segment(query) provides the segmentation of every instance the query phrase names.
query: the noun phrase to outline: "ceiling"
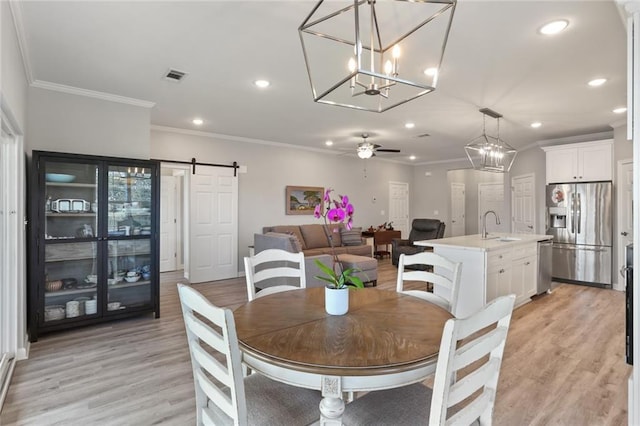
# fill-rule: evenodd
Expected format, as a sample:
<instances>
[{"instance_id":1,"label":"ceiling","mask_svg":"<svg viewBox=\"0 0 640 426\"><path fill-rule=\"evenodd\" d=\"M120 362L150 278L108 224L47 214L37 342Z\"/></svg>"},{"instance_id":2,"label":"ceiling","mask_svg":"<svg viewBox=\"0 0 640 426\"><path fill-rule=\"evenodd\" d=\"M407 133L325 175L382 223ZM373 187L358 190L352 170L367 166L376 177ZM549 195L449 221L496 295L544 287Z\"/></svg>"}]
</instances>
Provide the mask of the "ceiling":
<instances>
[{"instance_id":1,"label":"ceiling","mask_svg":"<svg viewBox=\"0 0 640 426\"><path fill-rule=\"evenodd\" d=\"M486 106L505 116L500 122L500 137L518 149L539 141L606 131L626 118L625 114L613 114L612 109L626 105L626 39L623 21L614 1L458 1L435 92L380 114L314 103L297 30L314 5L313 1L231 1L170 2L166 1L101 2L20 1L19 24L32 81L49 83L153 102L150 122L154 125L195 130L249 140L283 143L355 156L360 133L370 133L369 142L403 150L400 154L386 153L374 157L418 164L464 158L464 145L482 133L483 115L477 111ZM545 23L561 17L570 21L569 28L556 36L541 36L536 30ZM189 73L179 84L162 78L170 67ZM609 79L602 87L588 87L586 83L597 76ZM252 83L261 77L272 82L268 89L257 89ZM495 133L494 120L487 118L487 133ZM327 58L326 67L336 66L342 60ZM191 121L198 116L205 124L196 127ZM529 127L534 120L543 123L539 129ZM413 130L403 127L409 121L415 123ZM326 139L335 142L332 148L325 147Z\"/></svg>"}]
</instances>

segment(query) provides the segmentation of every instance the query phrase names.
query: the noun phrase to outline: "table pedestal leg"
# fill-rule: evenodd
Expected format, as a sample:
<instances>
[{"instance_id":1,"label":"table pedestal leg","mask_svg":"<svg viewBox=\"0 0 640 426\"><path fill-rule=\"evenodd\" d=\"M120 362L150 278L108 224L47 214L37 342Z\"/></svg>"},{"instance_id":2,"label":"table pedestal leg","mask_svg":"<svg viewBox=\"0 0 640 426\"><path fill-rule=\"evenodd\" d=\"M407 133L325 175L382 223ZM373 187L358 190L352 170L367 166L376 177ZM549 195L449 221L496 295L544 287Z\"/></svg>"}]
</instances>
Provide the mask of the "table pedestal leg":
<instances>
[{"instance_id":1,"label":"table pedestal leg","mask_svg":"<svg viewBox=\"0 0 640 426\"><path fill-rule=\"evenodd\" d=\"M328 425L342 425L342 415L344 411L345 407L344 401L339 398L324 397L321 401L319 406L321 414L320 423L321 426Z\"/></svg>"},{"instance_id":2,"label":"table pedestal leg","mask_svg":"<svg viewBox=\"0 0 640 426\"><path fill-rule=\"evenodd\" d=\"M341 381L340 377L332 376L322 376L322 392L323 398L319 405L320 413L321 411L320 425L342 425L342 415L345 409L345 404L342 398Z\"/></svg>"}]
</instances>

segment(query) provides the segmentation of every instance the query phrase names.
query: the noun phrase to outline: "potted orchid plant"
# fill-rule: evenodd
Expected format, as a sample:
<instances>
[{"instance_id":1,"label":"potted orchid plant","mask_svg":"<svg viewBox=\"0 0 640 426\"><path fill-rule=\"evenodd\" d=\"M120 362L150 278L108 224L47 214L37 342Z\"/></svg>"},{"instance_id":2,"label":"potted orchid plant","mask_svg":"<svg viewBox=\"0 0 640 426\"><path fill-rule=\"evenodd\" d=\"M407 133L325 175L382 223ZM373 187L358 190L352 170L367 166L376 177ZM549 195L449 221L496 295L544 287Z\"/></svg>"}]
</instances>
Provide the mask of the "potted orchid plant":
<instances>
[{"instance_id":1,"label":"potted orchid plant","mask_svg":"<svg viewBox=\"0 0 640 426\"><path fill-rule=\"evenodd\" d=\"M314 212L314 217L323 219L325 228L330 244L334 261L334 267L332 268L326 265L319 260L315 260L316 265L326 275L314 277L326 282L325 293L325 306L328 313L336 315L340 315L346 313L348 309L348 291L349 287L360 288L365 288L362 280L354 275L358 271L353 268L349 268L345 269L336 254L333 240L332 231L337 231L337 227L332 230L329 227L329 223L342 223L346 220L345 227L350 230L352 227L354 208L350 202L348 196L342 195L337 199L332 199L332 189L328 189L325 193L322 202L317 205Z\"/></svg>"}]
</instances>

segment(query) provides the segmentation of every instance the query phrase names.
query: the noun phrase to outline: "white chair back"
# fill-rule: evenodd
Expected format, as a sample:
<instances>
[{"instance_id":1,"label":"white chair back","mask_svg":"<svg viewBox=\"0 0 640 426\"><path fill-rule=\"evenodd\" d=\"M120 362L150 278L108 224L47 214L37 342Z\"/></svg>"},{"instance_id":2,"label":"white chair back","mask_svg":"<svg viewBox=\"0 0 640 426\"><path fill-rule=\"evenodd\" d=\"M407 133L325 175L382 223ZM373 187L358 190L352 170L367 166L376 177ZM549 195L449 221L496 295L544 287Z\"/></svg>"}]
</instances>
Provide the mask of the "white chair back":
<instances>
[{"instance_id":1,"label":"white chair back","mask_svg":"<svg viewBox=\"0 0 640 426\"><path fill-rule=\"evenodd\" d=\"M247 411L240 352L238 346L233 314L231 310L214 306L197 291L186 285L178 284L178 291L182 308L191 358L196 395L197 417L197 424L219 424L228 420L220 417L219 411L223 412L237 424L243 425L247 424ZM212 353L220 355L216 358Z\"/></svg>"},{"instance_id":2,"label":"white chair back","mask_svg":"<svg viewBox=\"0 0 640 426\"><path fill-rule=\"evenodd\" d=\"M302 252L294 253L278 249L268 249L258 253L251 257L245 257L244 260L248 300L251 301L258 297L282 291L306 288L306 277L304 255ZM299 287L291 285L279 285L266 287L256 293L256 287L260 288L260 283L273 278L285 278L290 277L298 278L299 282ZM269 266L270 263L275 266Z\"/></svg>"},{"instance_id":3,"label":"white chair back","mask_svg":"<svg viewBox=\"0 0 640 426\"><path fill-rule=\"evenodd\" d=\"M455 316L456 314L462 263L452 261L432 252L423 252L411 255L401 254L399 259L397 279L397 291L402 293L421 298L445 308ZM404 281L419 281L432 283L434 287L434 293L420 290L404 290ZM404 268L409 265L425 265L433 267L430 271L418 270L408 270Z\"/></svg>"},{"instance_id":4,"label":"white chair back","mask_svg":"<svg viewBox=\"0 0 640 426\"><path fill-rule=\"evenodd\" d=\"M480 425L491 425L499 374L514 303L515 295L501 296L489 303L481 310L467 318L449 319L445 325L440 347L433 389L429 419L429 424L438 425L469 425L479 420ZM459 403L466 399L464 407L447 419L447 409ZM464 375L457 372L474 363L473 370Z\"/></svg>"}]
</instances>

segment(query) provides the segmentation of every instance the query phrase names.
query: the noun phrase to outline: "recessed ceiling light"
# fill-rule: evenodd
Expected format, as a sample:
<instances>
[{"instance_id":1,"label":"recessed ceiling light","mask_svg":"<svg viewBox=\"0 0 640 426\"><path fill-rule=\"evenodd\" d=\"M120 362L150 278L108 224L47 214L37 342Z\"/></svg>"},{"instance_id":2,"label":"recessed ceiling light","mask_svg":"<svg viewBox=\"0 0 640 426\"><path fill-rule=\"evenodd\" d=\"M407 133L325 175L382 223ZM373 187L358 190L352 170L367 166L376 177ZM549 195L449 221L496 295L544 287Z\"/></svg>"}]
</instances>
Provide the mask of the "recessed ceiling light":
<instances>
[{"instance_id":1,"label":"recessed ceiling light","mask_svg":"<svg viewBox=\"0 0 640 426\"><path fill-rule=\"evenodd\" d=\"M411 129L415 127L415 124L411 122L406 122L404 126L406 127L404 128Z\"/></svg>"},{"instance_id":2,"label":"recessed ceiling light","mask_svg":"<svg viewBox=\"0 0 640 426\"><path fill-rule=\"evenodd\" d=\"M568 26L569 22L563 19L564 20L556 20L548 23L544 25L538 30L540 34L547 35L553 35L558 33L564 30Z\"/></svg>"},{"instance_id":3,"label":"recessed ceiling light","mask_svg":"<svg viewBox=\"0 0 640 426\"><path fill-rule=\"evenodd\" d=\"M438 71L438 69L434 67L432 67L424 70L424 74L431 77L436 75Z\"/></svg>"},{"instance_id":4,"label":"recessed ceiling light","mask_svg":"<svg viewBox=\"0 0 640 426\"><path fill-rule=\"evenodd\" d=\"M254 80L254 85L258 87L259 88L265 88L270 86L270 82L266 80L256 80L255 82Z\"/></svg>"},{"instance_id":5,"label":"recessed ceiling light","mask_svg":"<svg viewBox=\"0 0 640 426\"><path fill-rule=\"evenodd\" d=\"M199 118L196 118L192 120L192 122L194 125L198 125L199 126L203 124L203 120Z\"/></svg>"},{"instance_id":6,"label":"recessed ceiling light","mask_svg":"<svg viewBox=\"0 0 640 426\"><path fill-rule=\"evenodd\" d=\"M411 160L415 160L416 158L416 156L414 155L412 155L408 158Z\"/></svg>"},{"instance_id":7,"label":"recessed ceiling light","mask_svg":"<svg viewBox=\"0 0 640 426\"><path fill-rule=\"evenodd\" d=\"M329 140L327 140L326 142L325 140L325 145L327 146L331 146L333 145L333 141Z\"/></svg>"},{"instance_id":8,"label":"recessed ceiling light","mask_svg":"<svg viewBox=\"0 0 640 426\"><path fill-rule=\"evenodd\" d=\"M533 122L529 125L533 128L537 128L541 127L542 123L540 122Z\"/></svg>"},{"instance_id":9,"label":"recessed ceiling light","mask_svg":"<svg viewBox=\"0 0 640 426\"><path fill-rule=\"evenodd\" d=\"M607 80L606 78L597 78L588 82L588 85L594 87L600 86L604 84Z\"/></svg>"},{"instance_id":10,"label":"recessed ceiling light","mask_svg":"<svg viewBox=\"0 0 640 426\"><path fill-rule=\"evenodd\" d=\"M627 111L627 108L625 107L620 107L613 109L613 112L617 114L621 114Z\"/></svg>"}]
</instances>

